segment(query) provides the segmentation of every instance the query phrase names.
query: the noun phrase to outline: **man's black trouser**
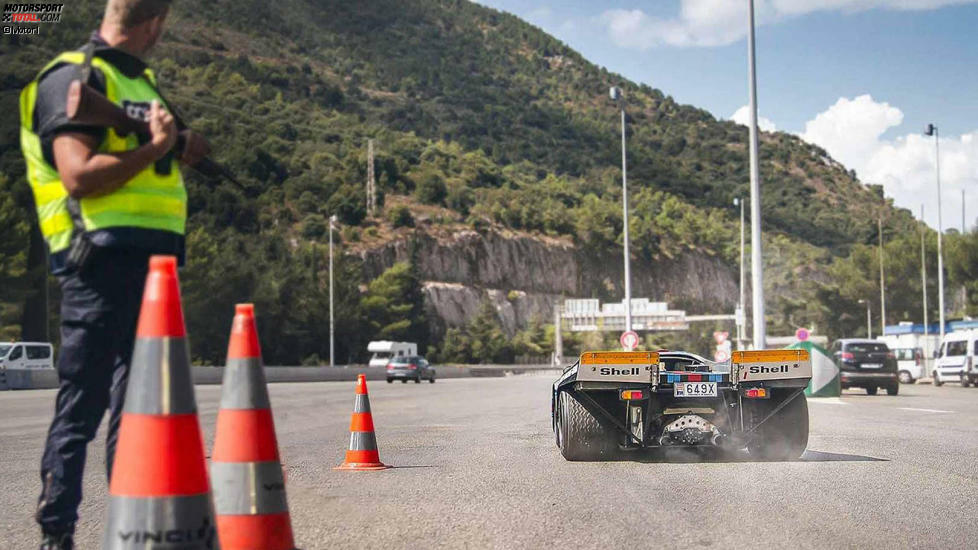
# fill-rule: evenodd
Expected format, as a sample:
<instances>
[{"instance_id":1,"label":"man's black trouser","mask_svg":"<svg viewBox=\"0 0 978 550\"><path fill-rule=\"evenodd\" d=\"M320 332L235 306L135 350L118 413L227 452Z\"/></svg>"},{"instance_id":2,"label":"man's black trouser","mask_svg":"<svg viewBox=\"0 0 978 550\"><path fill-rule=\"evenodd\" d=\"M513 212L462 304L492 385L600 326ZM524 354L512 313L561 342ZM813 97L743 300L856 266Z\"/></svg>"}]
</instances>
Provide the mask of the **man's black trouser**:
<instances>
[{"instance_id":1,"label":"man's black trouser","mask_svg":"<svg viewBox=\"0 0 978 550\"><path fill-rule=\"evenodd\" d=\"M57 365L60 382L53 419L49 430L41 465L42 490L36 518L46 532L70 531L78 517L77 509L82 497L82 481L87 445L94 437L106 410L110 411L106 442L106 467L110 477L139 312L148 266L149 255L139 251L100 249L82 273L71 273L59 278L62 291L61 318L61 342Z\"/></svg>"}]
</instances>

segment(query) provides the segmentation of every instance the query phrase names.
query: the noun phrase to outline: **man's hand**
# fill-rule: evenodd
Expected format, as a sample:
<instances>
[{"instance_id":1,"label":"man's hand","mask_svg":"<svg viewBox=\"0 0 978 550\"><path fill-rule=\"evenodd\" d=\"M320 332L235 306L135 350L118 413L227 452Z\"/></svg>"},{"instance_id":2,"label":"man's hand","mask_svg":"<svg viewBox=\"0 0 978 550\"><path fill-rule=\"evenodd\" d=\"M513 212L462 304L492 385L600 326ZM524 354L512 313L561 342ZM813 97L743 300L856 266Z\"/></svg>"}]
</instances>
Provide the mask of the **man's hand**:
<instances>
[{"instance_id":1,"label":"man's hand","mask_svg":"<svg viewBox=\"0 0 978 550\"><path fill-rule=\"evenodd\" d=\"M179 157L180 161L186 165L190 166L194 166L210 154L211 150L210 146L206 139L201 135L190 130L186 130L180 133L184 141L183 147Z\"/></svg>"},{"instance_id":2,"label":"man's hand","mask_svg":"<svg viewBox=\"0 0 978 550\"><path fill-rule=\"evenodd\" d=\"M153 100L150 107L149 122L151 141L157 160L167 154L176 144L178 133L174 119L172 115L162 108L160 104L157 100Z\"/></svg>"}]
</instances>

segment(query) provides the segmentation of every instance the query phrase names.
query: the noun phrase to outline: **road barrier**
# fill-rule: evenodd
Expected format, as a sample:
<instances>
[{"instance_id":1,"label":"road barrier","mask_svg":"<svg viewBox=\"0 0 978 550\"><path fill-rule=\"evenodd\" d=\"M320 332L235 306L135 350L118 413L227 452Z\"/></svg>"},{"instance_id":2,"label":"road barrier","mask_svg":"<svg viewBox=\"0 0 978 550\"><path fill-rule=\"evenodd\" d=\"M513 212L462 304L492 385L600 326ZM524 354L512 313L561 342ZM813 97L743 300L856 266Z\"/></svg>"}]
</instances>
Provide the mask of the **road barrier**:
<instances>
[{"instance_id":1,"label":"road barrier","mask_svg":"<svg viewBox=\"0 0 978 550\"><path fill-rule=\"evenodd\" d=\"M346 367L313 367L265 366L264 370L267 383L327 382L332 381L355 381L360 374L365 375L367 380L386 380L386 368L354 366ZM499 377L537 372L554 372L561 370L548 365L435 365L438 379L477 377ZM13 390L52 389L58 387L58 379L56 371L52 369L7 369L5 373L6 387L0 382L0 390L9 389ZM191 370L194 383L200 385L220 385L223 379L225 367L193 366Z\"/></svg>"},{"instance_id":2,"label":"road barrier","mask_svg":"<svg viewBox=\"0 0 978 550\"><path fill-rule=\"evenodd\" d=\"M0 384L0 390L8 389L13 390L38 389L58 388L58 377L56 371L52 369L5 369L3 372L4 384Z\"/></svg>"}]
</instances>

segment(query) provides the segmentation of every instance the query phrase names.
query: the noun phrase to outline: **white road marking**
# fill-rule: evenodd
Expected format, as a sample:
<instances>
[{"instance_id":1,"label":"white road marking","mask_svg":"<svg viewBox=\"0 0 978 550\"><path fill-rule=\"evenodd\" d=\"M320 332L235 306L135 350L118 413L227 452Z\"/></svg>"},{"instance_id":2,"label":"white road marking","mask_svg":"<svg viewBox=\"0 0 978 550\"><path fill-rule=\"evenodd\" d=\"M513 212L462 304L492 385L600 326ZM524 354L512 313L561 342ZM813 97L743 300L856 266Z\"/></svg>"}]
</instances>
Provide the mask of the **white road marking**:
<instances>
[{"instance_id":1,"label":"white road marking","mask_svg":"<svg viewBox=\"0 0 978 550\"><path fill-rule=\"evenodd\" d=\"M808 401L810 403L827 404L836 405L849 405L850 403L842 401L839 397L831 397L829 398L809 398Z\"/></svg>"},{"instance_id":2,"label":"white road marking","mask_svg":"<svg viewBox=\"0 0 978 550\"><path fill-rule=\"evenodd\" d=\"M899 409L903 410L912 411L934 413L953 413L954 411L934 409L922 408L899 407Z\"/></svg>"}]
</instances>

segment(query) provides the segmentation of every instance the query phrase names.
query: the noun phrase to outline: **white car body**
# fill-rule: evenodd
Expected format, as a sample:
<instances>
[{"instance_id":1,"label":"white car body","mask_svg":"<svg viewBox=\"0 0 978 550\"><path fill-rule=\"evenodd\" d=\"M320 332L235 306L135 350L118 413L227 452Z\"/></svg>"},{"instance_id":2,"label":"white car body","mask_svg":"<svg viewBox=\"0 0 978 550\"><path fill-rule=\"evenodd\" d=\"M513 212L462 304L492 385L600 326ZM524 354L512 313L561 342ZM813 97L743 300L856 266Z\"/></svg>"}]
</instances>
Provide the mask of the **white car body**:
<instances>
[{"instance_id":1,"label":"white car body","mask_svg":"<svg viewBox=\"0 0 978 550\"><path fill-rule=\"evenodd\" d=\"M53 346L46 342L6 342L0 344L0 369L11 370L29 370L54 369Z\"/></svg>"},{"instance_id":2,"label":"white car body","mask_svg":"<svg viewBox=\"0 0 978 550\"><path fill-rule=\"evenodd\" d=\"M901 383L913 383L924 376L923 352L920 348L898 347L890 347L897 360L897 369L901 376Z\"/></svg>"},{"instance_id":3,"label":"white car body","mask_svg":"<svg viewBox=\"0 0 978 550\"><path fill-rule=\"evenodd\" d=\"M378 341L373 341L368 343L367 351L372 354L368 364L369 367L386 367L391 360L398 357L414 356L418 355L417 344L408 342Z\"/></svg>"},{"instance_id":4,"label":"white car body","mask_svg":"<svg viewBox=\"0 0 978 550\"><path fill-rule=\"evenodd\" d=\"M976 364L975 356L978 343L978 330L966 330L947 333L942 341L934 372L934 379L936 384L941 384L947 382L962 382L962 373L971 372L973 377Z\"/></svg>"}]
</instances>

